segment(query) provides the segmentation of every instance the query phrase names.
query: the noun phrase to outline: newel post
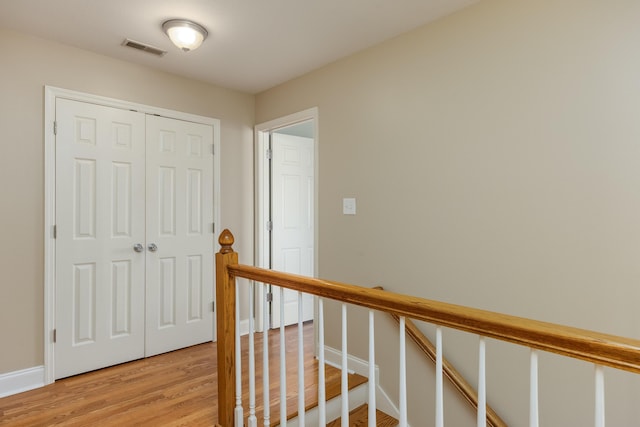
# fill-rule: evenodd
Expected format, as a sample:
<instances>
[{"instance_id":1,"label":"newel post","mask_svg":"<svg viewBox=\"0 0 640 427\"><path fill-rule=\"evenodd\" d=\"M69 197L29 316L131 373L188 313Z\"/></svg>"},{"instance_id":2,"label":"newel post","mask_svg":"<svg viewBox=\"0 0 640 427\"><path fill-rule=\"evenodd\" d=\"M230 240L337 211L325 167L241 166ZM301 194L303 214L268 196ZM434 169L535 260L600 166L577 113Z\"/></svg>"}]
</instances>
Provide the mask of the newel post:
<instances>
[{"instance_id":1,"label":"newel post","mask_svg":"<svg viewBox=\"0 0 640 427\"><path fill-rule=\"evenodd\" d=\"M234 427L235 367L236 357L235 352L235 298L235 278L228 273L227 266L238 263L238 255L233 249L234 238L230 230L226 229L220 234L218 241L221 247L220 251L216 255L216 298L217 312L216 316L217 336L218 390L218 423L225 427Z\"/></svg>"}]
</instances>

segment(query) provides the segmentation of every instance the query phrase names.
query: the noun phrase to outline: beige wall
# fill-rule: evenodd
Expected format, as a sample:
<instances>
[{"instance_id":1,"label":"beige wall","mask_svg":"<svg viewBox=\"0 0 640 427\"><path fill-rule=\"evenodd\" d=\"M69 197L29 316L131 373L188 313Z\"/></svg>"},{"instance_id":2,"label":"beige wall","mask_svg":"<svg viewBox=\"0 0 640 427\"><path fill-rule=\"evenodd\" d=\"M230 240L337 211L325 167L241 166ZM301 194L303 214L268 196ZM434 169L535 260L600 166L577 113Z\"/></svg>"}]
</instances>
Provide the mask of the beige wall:
<instances>
[{"instance_id":1,"label":"beige wall","mask_svg":"<svg viewBox=\"0 0 640 427\"><path fill-rule=\"evenodd\" d=\"M237 247L245 262L252 262L253 220L252 140L254 120L254 96L233 91L163 73L66 46L0 29L0 179L2 190L0 201L0 348L0 374L43 364L43 335L44 189L43 108L44 86L48 85L221 119L222 176L221 181L221 225L235 230L239 237Z\"/></svg>"},{"instance_id":2,"label":"beige wall","mask_svg":"<svg viewBox=\"0 0 640 427\"><path fill-rule=\"evenodd\" d=\"M638 52L640 3L635 1L565 0L484 0L470 8L256 96L256 122L262 122L314 106L319 107L319 276L364 285L382 285L389 290L633 337L640 337L640 126L640 56ZM552 355L541 360L542 425L590 425L593 411L592 367L580 362L569 364ZM489 343L489 398L511 425L526 425L528 352ZM608 371L608 416L611 425L636 425L640 419L637 401L640 379L622 380ZM446 353L469 377L476 376L476 339L445 333ZM412 425L430 425L433 418L424 386L413 372L409 404ZM377 340L384 383L392 390L396 369L389 351L398 339L384 335ZM357 197L358 216L341 215L341 198ZM365 338L352 333L349 349L366 359ZM328 316L328 324L336 326L335 316ZM452 406L446 416L457 419ZM330 337L330 344L339 347L338 339Z\"/></svg>"}]
</instances>

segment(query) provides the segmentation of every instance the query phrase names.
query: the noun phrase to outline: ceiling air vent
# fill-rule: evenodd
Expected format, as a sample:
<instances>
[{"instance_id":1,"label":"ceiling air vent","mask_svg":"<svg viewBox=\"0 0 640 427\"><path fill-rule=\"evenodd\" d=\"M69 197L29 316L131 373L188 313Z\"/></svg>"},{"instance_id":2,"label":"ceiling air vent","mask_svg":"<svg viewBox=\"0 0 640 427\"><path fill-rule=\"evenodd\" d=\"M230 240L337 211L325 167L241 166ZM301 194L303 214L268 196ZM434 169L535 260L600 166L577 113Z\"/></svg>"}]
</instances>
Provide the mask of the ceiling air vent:
<instances>
[{"instance_id":1,"label":"ceiling air vent","mask_svg":"<svg viewBox=\"0 0 640 427\"><path fill-rule=\"evenodd\" d=\"M129 47L146 52L162 57L168 52L159 48L146 44L129 39L125 39L122 44L124 46Z\"/></svg>"}]
</instances>

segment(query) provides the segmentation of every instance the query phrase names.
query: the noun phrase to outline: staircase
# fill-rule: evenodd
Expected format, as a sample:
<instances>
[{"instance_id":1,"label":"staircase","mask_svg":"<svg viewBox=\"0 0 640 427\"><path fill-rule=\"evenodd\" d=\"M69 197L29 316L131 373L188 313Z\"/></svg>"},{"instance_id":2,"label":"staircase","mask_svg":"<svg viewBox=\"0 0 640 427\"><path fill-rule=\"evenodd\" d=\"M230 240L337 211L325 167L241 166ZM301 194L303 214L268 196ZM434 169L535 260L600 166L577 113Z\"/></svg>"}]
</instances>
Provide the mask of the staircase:
<instances>
[{"instance_id":1,"label":"staircase","mask_svg":"<svg viewBox=\"0 0 640 427\"><path fill-rule=\"evenodd\" d=\"M367 378L351 372L348 376L349 386L349 406L351 410L349 414L349 427L368 426L368 407L366 403L368 387ZM326 403L327 425L329 427L341 427L340 415L342 406L342 400L340 396L341 384L341 377L340 370L330 365L325 365ZM318 425L318 394L315 384L305 389L305 425ZM299 422L297 405L298 399L297 393L291 393L287 399L287 427L302 427ZM377 409L376 414L376 425L382 427L394 427L398 425L398 420ZM271 426L275 427L280 425L280 415L279 400L274 399L271 406ZM256 413L258 420L262 419L262 407L257 406ZM244 426L248 425L245 413ZM317 359L313 362L317 365Z\"/></svg>"},{"instance_id":2,"label":"staircase","mask_svg":"<svg viewBox=\"0 0 640 427\"><path fill-rule=\"evenodd\" d=\"M350 409L349 416L349 427L368 426L368 405L366 404L368 385L366 377L350 372L348 376L349 402ZM326 408L326 418L331 421L327 423L327 427L341 427L341 379L340 370L327 364L325 368ZM318 404L317 393L313 391L313 399L307 399L307 406L305 410L305 425L318 425ZM398 425L398 421L391 416L377 409L376 414L376 425L383 427L394 427ZM288 414L287 427L302 427L299 423L297 409ZM278 426L279 422L277 421L271 425Z\"/></svg>"},{"instance_id":3,"label":"staircase","mask_svg":"<svg viewBox=\"0 0 640 427\"><path fill-rule=\"evenodd\" d=\"M318 395L319 361L314 354L314 329L312 321L303 325L304 362L305 425L317 427L319 418ZM297 352L298 326L285 327L286 371L286 399L287 427L299 427L298 412L298 357ZM279 331L275 329L269 331L269 372L270 419L269 426L280 426L280 371L279 358L280 348ZM366 377L349 371L348 378L350 421L350 426L367 426L367 410L360 407L367 403L368 381ZM340 425L341 405L341 381L342 371L331 364L325 364L325 380L326 414L327 425ZM259 425L263 426L264 406L262 374L263 370L263 334L257 333L254 338L256 351L255 358L256 385L255 396L255 414ZM248 352L243 350L241 359L242 373L242 394L244 425L248 426L249 402ZM396 426L397 421L378 410L376 420L378 426ZM243 349L248 348L248 336L244 335L241 339Z\"/></svg>"},{"instance_id":4,"label":"staircase","mask_svg":"<svg viewBox=\"0 0 640 427\"><path fill-rule=\"evenodd\" d=\"M368 405L364 404L351 411L349 414L349 426L353 427L368 426ZM389 415L379 410L376 410L376 425L379 427L395 427L399 424L397 420ZM341 427L341 421L339 418L327 424L327 427Z\"/></svg>"}]
</instances>

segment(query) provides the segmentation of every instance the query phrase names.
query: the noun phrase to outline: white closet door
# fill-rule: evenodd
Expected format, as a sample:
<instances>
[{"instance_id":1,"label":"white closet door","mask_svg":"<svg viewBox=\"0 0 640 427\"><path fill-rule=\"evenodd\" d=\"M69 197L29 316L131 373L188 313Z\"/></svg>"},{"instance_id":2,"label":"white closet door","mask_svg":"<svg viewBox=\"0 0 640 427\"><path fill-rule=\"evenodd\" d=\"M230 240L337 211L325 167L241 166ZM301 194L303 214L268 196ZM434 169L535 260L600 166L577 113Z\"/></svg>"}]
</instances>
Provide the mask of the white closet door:
<instances>
[{"instance_id":1,"label":"white closet door","mask_svg":"<svg viewBox=\"0 0 640 427\"><path fill-rule=\"evenodd\" d=\"M145 186L145 121L144 114L68 100L58 99L56 103L57 136L56 141L56 214L57 233L56 246L56 352L55 377L60 378L143 357L144 353L144 305L145 291L144 252L134 252L134 244L144 244Z\"/></svg>"},{"instance_id":2,"label":"white closet door","mask_svg":"<svg viewBox=\"0 0 640 427\"><path fill-rule=\"evenodd\" d=\"M146 335L146 355L148 356L212 340L213 336L213 267L214 251L213 216L213 130L212 126L153 116L147 116L147 282Z\"/></svg>"},{"instance_id":3,"label":"white closet door","mask_svg":"<svg viewBox=\"0 0 640 427\"><path fill-rule=\"evenodd\" d=\"M314 144L313 139L282 134L272 133L272 207L273 229L272 236L273 270L313 277L314 273L314 220L313 216L314 162ZM280 327L280 292L284 292L284 323L288 325L298 322L298 301L297 292L273 286L272 328ZM304 294L303 299L303 321L313 319L313 296Z\"/></svg>"}]
</instances>

